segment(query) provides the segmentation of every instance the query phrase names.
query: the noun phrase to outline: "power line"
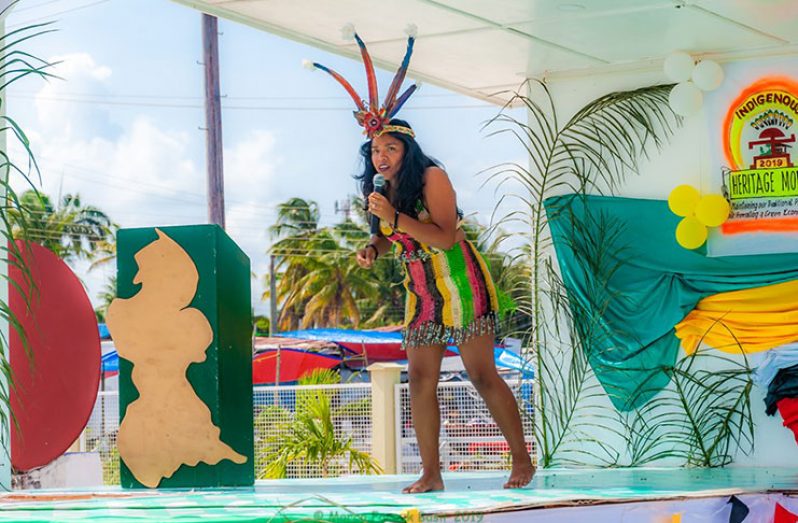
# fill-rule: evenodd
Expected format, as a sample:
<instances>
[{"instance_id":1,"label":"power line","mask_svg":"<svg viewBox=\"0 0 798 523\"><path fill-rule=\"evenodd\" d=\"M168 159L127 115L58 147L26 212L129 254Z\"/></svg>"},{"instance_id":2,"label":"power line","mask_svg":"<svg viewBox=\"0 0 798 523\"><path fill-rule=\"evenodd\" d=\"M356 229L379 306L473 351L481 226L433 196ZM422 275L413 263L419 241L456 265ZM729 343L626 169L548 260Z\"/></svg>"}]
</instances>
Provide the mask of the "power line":
<instances>
[{"instance_id":1,"label":"power line","mask_svg":"<svg viewBox=\"0 0 798 523\"><path fill-rule=\"evenodd\" d=\"M293 249L281 249L274 254L283 258L307 258L319 256L326 256L346 258L354 257L357 249L337 248L324 249L322 248L295 248ZM68 238L72 235L79 233L79 231L67 231L61 232L38 228L27 228L19 231L25 233L23 236L30 238L34 237L38 239L57 240L63 240ZM481 253L482 257L491 260L499 260L504 259L506 255L502 253L493 254L489 253ZM259 239L259 236L255 236L250 234L237 234L229 231L231 236L242 238ZM266 248L263 255L268 256L270 249Z\"/></svg>"},{"instance_id":2,"label":"power line","mask_svg":"<svg viewBox=\"0 0 798 523\"><path fill-rule=\"evenodd\" d=\"M74 12L92 7L109 2L111 0L98 0L93 2L68 9L48 14L48 15L39 17L16 23L7 27L7 30L11 30L25 26L36 24L45 21L50 20L54 17L60 16L65 14L69 14Z\"/></svg>"},{"instance_id":3,"label":"power line","mask_svg":"<svg viewBox=\"0 0 798 523\"><path fill-rule=\"evenodd\" d=\"M98 99L109 98L152 99L167 100L183 100L200 101L204 99L202 96L170 95L127 94L105 93L94 93L62 92L61 96L77 97L100 98ZM237 96L223 95L222 98L226 100L331 100L342 101L349 99L345 96ZM456 97L463 96L457 93L443 93L439 94L414 94L413 99ZM8 89L8 96L17 96L36 97L40 94L38 92L10 89Z\"/></svg>"},{"instance_id":4,"label":"power line","mask_svg":"<svg viewBox=\"0 0 798 523\"><path fill-rule=\"evenodd\" d=\"M199 193L193 193L189 191L179 190L168 186L137 180L133 183L124 183L124 180L119 180L115 183L114 179L109 181L108 176L93 170L83 167L76 166L72 164L62 163L60 165L75 170L72 172L64 175L87 181L100 185L113 188L121 189L127 192L134 192L194 205L204 205L206 201L206 195ZM230 203L248 204L250 202L228 199ZM139 186L151 187L159 192L142 190ZM265 209L270 207L265 206L255 205ZM84 174L77 174L74 171L79 171ZM48 162L49 158L43 157ZM194 201L190 198L196 198Z\"/></svg>"},{"instance_id":5,"label":"power line","mask_svg":"<svg viewBox=\"0 0 798 523\"><path fill-rule=\"evenodd\" d=\"M352 243L352 249L358 249L356 243L368 238L370 234L365 230L337 230L331 231L325 228L308 235L277 238L269 238L269 248L276 248L279 252L273 253L282 256L290 256L307 252L348 252L346 247L327 249L314 246L321 242L336 242L340 241ZM232 224L227 231L233 235L260 239L269 234L266 227L252 225ZM188 216L158 213L130 213L125 212L116 214L126 216L168 218L186 221L190 224L196 224L196 219L204 217L192 215ZM47 225L57 226L61 225L88 228L92 227L91 223L75 224L73 220L55 221L44 220ZM27 209L22 212L24 216L45 217L55 213L44 210L33 210ZM52 232L61 236L68 235L71 231L54 231L50 229L34 228L29 227L24 230L39 232ZM290 248L280 246L280 241L289 240L293 243ZM330 233L329 237L320 237L315 234L319 232ZM260 231L256 234L235 232L234 231ZM112 217L105 215L108 219L113 221ZM91 219L90 215L85 219Z\"/></svg>"},{"instance_id":6,"label":"power line","mask_svg":"<svg viewBox=\"0 0 798 523\"><path fill-rule=\"evenodd\" d=\"M109 175L89 168L59 161L43 155L39 158L45 161L51 169L56 169L60 166L72 169L71 173L64 172L65 176L73 177L109 187L123 189L127 192L133 192L164 197L161 192L143 191L137 187L142 186L149 187L178 196L169 198L192 204L204 204L206 200L206 193L196 193L159 184L137 180L125 183L125 179L115 178L110 180L117 180L121 183L109 182ZM277 210L281 204L265 205L253 202L227 198L227 203L248 205L267 210ZM185 200L179 196L187 196L198 199L196 201ZM321 213L320 215L326 217L334 217L334 213ZM305 210L313 208L311 205L306 207L291 207L293 208ZM77 171L83 174L77 174L73 171Z\"/></svg>"},{"instance_id":7,"label":"power line","mask_svg":"<svg viewBox=\"0 0 798 523\"><path fill-rule=\"evenodd\" d=\"M52 96L22 96L15 97L22 99L75 103L80 104L138 107L152 107L174 109L204 109L204 105L200 103L181 103L130 102L103 100L93 100ZM319 106L315 107L305 106L269 106L247 105L236 105L222 104L222 109L236 111L273 111L278 112L282 111L303 112L352 112L352 107L331 107ZM460 104L458 105L411 106L404 107L403 111L414 110L442 110L465 109L480 109L493 108L494 106L487 104L478 105L474 104Z\"/></svg>"},{"instance_id":8,"label":"power line","mask_svg":"<svg viewBox=\"0 0 798 523\"><path fill-rule=\"evenodd\" d=\"M342 222L324 227L318 221L292 221L289 225L309 225L314 227L302 233L272 238L276 244L284 240L306 242L329 241L336 239L361 239L370 235L363 224L356 222ZM44 217L54 215L67 210L76 213L85 219L98 218L93 214L99 212L113 222L113 217L99 208L91 206L91 210L84 207L78 209L55 207L51 210L31 208L13 209L13 210L26 216L34 216ZM115 211L113 216L160 217L179 219L197 219L198 214L183 215L152 212L143 213L139 212ZM228 210L230 215L243 214L264 218L278 216L270 212L262 213L254 213L249 209L236 208ZM269 230L274 224L268 226L236 224L236 228L254 229L270 234ZM74 223L71 221L46 221L53 225L64 225ZM337 227L348 223L352 225L342 229ZM330 237L322 237L319 233L327 233Z\"/></svg>"},{"instance_id":9,"label":"power line","mask_svg":"<svg viewBox=\"0 0 798 523\"><path fill-rule=\"evenodd\" d=\"M38 9L51 4L63 2L69 0L49 0L38 4L32 5L25 7L15 7L11 14L16 14L22 12Z\"/></svg>"},{"instance_id":10,"label":"power line","mask_svg":"<svg viewBox=\"0 0 798 523\"><path fill-rule=\"evenodd\" d=\"M100 185L123 190L127 192L132 192L175 201L192 205L205 205L206 194L192 192L150 182L144 182L137 180L132 183L125 183L125 179L117 179L118 183L109 180L109 176L87 168L66 163L60 163L61 166L83 173L65 172L65 176L87 181ZM249 206L249 209L242 209L228 206L227 212L250 212L260 210L264 213L257 216L279 216L279 208L283 203L271 205L266 205L255 202L228 198L226 203ZM319 218L337 218L336 213L324 212L319 212ZM493 210L477 210L469 214L478 215L492 215ZM318 225L318 221L305 221L303 222L291 222L291 225ZM318 206L301 206L297 207L290 207L290 210L309 210L318 208ZM143 190L139 186L151 187L159 192ZM49 161L49 157L42 157L45 161Z\"/></svg>"},{"instance_id":11,"label":"power line","mask_svg":"<svg viewBox=\"0 0 798 523\"><path fill-rule=\"evenodd\" d=\"M185 215L150 212L145 213L137 212L115 211L112 216L161 217L180 219L195 219L200 216L197 214ZM65 209L56 207L53 211L28 208L19 209L15 209L16 212L20 212L26 216L48 216L57 214ZM315 232L325 231L330 232L337 237L359 237L369 233L357 229L353 230L339 230L329 231L324 227L320 226ZM228 210L229 214L235 215L242 214L250 215L263 218L276 216L276 214L270 212L262 213L254 213L249 209L234 208ZM259 226L238 224L233 226L261 230L267 233L269 226ZM113 221L113 217L102 210L94 207L86 217L90 219L92 211L100 212ZM318 239L311 234L307 236L291 236L291 238L313 240ZM47 221L54 225L61 225L73 223L71 221L55 222ZM319 225L318 222L301 222L310 225ZM328 216L335 216L332 213ZM79 212L84 212L85 209Z\"/></svg>"}]
</instances>

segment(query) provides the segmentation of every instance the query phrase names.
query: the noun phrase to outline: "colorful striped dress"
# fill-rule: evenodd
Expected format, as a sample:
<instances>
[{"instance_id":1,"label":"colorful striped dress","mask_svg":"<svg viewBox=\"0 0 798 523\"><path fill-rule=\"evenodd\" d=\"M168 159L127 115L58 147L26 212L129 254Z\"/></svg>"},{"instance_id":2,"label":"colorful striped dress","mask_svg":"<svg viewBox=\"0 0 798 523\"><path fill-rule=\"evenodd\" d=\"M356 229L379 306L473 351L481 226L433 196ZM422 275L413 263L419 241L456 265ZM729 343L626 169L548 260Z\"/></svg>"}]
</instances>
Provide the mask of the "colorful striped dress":
<instances>
[{"instance_id":1,"label":"colorful striped dress","mask_svg":"<svg viewBox=\"0 0 798 523\"><path fill-rule=\"evenodd\" d=\"M499 316L503 308L485 261L470 241L462 240L446 251L421 243L400 229L395 230L382 220L381 233L393 243L395 256L403 263L405 274L404 285L406 289L405 317L403 347L452 344L459 345L473 337L496 331ZM429 213L419 204L418 219L426 224L430 222Z\"/></svg>"}]
</instances>

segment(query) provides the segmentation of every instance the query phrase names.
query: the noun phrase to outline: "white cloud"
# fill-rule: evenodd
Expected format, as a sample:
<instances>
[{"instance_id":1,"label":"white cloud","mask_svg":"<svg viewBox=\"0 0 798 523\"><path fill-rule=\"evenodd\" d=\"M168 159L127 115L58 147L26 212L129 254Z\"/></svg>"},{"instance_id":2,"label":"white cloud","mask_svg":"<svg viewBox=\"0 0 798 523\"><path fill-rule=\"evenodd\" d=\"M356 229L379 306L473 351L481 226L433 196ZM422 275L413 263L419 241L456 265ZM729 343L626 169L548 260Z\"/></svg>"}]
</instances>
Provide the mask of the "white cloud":
<instances>
[{"instance_id":1,"label":"white cloud","mask_svg":"<svg viewBox=\"0 0 798 523\"><path fill-rule=\"evenodd\" d=\"M106 109L92 104L91 95L108 95L108 81L112 73L110 67L98 65L90 55L85 53L76 53L52 57L49 61L57 64L50 72L60 78L49 80L38 92L35 98L35 105L41 130L69 136L79 133L108 135L112 133L116 134L120 131L112 122ZM73 104L65 104L64 99L75 100Z\"/></svg>"},{"instance_id":2,"label":"white cloud","mask_svg":"<svg viewBox=\"0 0 798 523\"><path fill-rule=\"evenodd\" d=\"M273 190L276 179L275 175L279 160L275 151L275 137L273 133L265 130L254 130L245 139L224 151L225 175L225 192L236 200L251 200L255 198L267 197Z\"/></svg>"},{"instance_id":3,"label":"white cloud","mask_svg":"<svg viewBox=\"0 0 798 523\"><path fill-rule=\"evenodd\" d=\"M265 253L269 243L267 229L275 216L276 194L280 184L277 173L282 161L276 152L276 139L274 133L264 130L254 130L241 141L224 151L225 179L226 228L227 232L250 258L252 272L256 275L252 287L252 296L259 313L263 312L264 304L260 303L259 298L263 292L262 277L268 269L268 260Z\"/></svg>"},{"instance_id":4,"label":"white cloud","mask_svg":"<svg viewBox=\"0 0 798 523\"><path fill-rule=\"evenodd\" d=\"M96 206L105 212L122 227L160 226L203 222L205 218L203 194L188 193L186 187L196 191L203 174L190 158L192 145L186 133L161 129L148 119L141 117L133 121L116 142L100 136L84 136L76 133L60 135L49 131L42 131L37 154L41 166L43 182L42 191L53 196L69 193L80 194L84 204ZM90 299L94 300L107 280L116 271L112 265L88 273L88 263L77 263L73 268L86 285Z\"/></svg>"},{"instance_id":5,"label":"white cloud","mask_svg":"<svg viewBox=\"0 0 798 523\"><path fill-rule=\"evenodd\" d=\"M44 132L36 154L42 167L44 183L42 189L48 194L67 193L80 193L84 202L100 207L122 226L165 225L163 218L170 223L184 223L204 216L199 212L203 197L202 193L186 191L187 186L195 192L202 174L190 157L191 145L189 137L184 133L159 129L152 121L142 117L135 119L119 138L113 141L101 136L60 135ZM188 206L189 212L173 210L177 202L182 209Z\"/></svg>"},{"instance_id":6,"label":"white cloud","mask_svg":"<svg viewBox=\"0 0 798 523\"><path fill-rule=\"evenodd\" d=\"M74 82L78 79L84 77L103 82L111 76L112 72L111 68L106 66L98 65L90 54L86 53L73 53L69 54L52 56L48 61L50 63L57 63L56 70L56 74L70 80L70 82Z\"/></svg>"},{"instance_id":7,"label":"white cloud","mask_svg":"<svg viewBox=\"0 0 798 523\"><path fill-rule=\"evenodd\" d=\"M57 58L64 60L56 73L70 80L47 83L36 95L36 121L27 132L35 145L35 152L42 169L42 191L53 196L69 193L80 193L83 202L100 208L122 227L158 226L205 223L207 218L204 134L171 129L152 118L139 114L133 115L118 125L112 124L111 113L106 106L58 101L75 93L102 93L112 72L109 68L98 64L88 54L75 54ZM267 130L256 130L225 150L225 185L228 232L252 259L252 270L259 276L266 272L265 250L267 246L266 230L274 213L275 175L279 160L275 153L275 136ZM94 299L106 280L115 270L111 267L89 273L86 263L77 263L74 269L87 285L90 298ZM258 299L263 289L253 288L253 299ZM24 190L23 183L17 182L16 189ZM21 151L16 146L18 159Z\"/></svg>"}]
</instances>

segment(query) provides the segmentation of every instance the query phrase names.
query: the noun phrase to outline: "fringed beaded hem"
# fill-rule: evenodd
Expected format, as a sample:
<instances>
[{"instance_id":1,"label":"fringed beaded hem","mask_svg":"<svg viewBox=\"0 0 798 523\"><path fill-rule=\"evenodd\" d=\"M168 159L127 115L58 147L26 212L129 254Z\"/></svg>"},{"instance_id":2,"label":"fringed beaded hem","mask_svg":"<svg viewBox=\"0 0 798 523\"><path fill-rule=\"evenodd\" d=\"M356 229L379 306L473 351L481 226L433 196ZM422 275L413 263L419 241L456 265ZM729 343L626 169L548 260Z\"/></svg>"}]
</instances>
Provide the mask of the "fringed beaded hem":
<instances>
[{"instance_id":1,"label":"fringed beaded hem","mask_svg":"<svg viewBox=\"0 0 798 523\"><path fill-rule=\"evenodd\" d=\"M434 345L451 345L458 346L474 337L496 332L499 318L495 312L491 312L486 315L477 318L468 324L462 327L447 326L430 322L426 322L414 327L404 329L403 333L402 350L410 347Z\"/></svg>"}]
</instances>

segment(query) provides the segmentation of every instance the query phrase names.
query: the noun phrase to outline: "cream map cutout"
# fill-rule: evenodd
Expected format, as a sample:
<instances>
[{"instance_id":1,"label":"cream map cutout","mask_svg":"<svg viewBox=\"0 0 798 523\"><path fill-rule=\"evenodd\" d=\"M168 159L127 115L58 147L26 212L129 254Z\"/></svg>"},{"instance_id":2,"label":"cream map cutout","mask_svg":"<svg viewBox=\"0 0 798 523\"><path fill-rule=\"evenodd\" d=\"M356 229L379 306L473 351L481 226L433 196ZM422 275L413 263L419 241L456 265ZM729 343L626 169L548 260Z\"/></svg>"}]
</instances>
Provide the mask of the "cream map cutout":
<instances>
[{"instance_id":1,"label":"cream map cutout","mask_svg":"<svg viewBox=\"0 0 798 523\"><path fill-rule=\"evenodd\" d=\"M195 466L201 461L213 466L225 458L241 465L248 459L220 440L220 429L212 423L210 410L197 395L187 378L186 371L191 363L205 361L205 352L213 338L213 331L206 317L197 309L188 307L196 293L199 276L195 265L183 248L163 232L157 229L158 238L134 255L139 269L132 283L141 285L139 292L130 299L115 299L109 307L107 319L119 356L133 363L132 380L141 396L129 404L118 433L118 447L121 458L138 481L149 488L157 487L162 478L169 478L182 465Z\"/></svg>"}]
</instances>

